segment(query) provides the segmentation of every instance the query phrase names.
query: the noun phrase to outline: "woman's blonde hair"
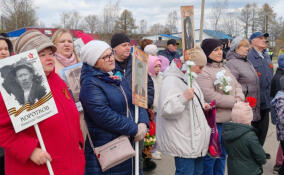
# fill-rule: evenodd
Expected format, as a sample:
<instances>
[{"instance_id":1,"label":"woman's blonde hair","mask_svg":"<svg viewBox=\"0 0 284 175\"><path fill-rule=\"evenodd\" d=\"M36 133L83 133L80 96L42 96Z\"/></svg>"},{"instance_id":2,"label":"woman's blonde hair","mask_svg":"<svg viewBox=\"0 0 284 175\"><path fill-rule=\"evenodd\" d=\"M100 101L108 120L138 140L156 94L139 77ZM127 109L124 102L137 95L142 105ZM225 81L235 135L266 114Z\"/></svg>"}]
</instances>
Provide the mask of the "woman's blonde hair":
<instances>
[{"instance_id":1,"label":"woman's blonde hair","mask_svg":"<svg viewBox=\"0 0 284 175\"><path fill-rule=\"evenodd\" d=\"M60 28L59 29L55 31L55 32L52 36L51 40L56 47L56 44L61 36L66 33L70 34L73 39L73 36L69 30ZM77 54L74 48L74 42L72 38L73 46L73 52L77 60L78 63L80 60L80 59Z\"/></svg>"},{"instance_id":2,"label":"woman's blonde hair","mask_svg":"<svg viewBox=\"0 0 284 175\"><path fill-rule=\"evenodd\" d=\"M51 39L54 44L56 44L61 36L66 33L68 33L72 36L71 32L70 31L66 29L61 29L61 28L57 30L56 30Z\"/></svg>"},{"instance_id":3,"label":"woman's blonde hair","mask_svg":"<svg viewBox=\"0 0 284 175\"><path fill-rule=\"evenodd\" d=\"M237 47L237 49L238 49L243 46L248 46L249 48L250 45L248 40L247 39L243 39L243 41L242 39Z\"/></svg>"}]
</instances>

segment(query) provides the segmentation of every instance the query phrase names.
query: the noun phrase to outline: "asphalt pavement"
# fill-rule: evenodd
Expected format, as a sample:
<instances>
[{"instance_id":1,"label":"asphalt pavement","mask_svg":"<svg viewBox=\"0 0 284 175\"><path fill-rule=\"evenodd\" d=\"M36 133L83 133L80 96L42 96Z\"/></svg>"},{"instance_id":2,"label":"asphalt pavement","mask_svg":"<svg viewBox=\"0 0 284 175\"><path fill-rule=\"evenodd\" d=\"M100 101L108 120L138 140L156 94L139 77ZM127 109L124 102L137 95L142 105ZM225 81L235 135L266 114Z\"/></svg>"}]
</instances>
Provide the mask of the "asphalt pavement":
<instances>
[{"instance_id":1,"label":"asphalt pavement","mask_svg":"<svg viewBox=\"0 0 284 175\"><path fill-rule=\"evenodd\" d=\"M279 143L276 138L276 132L275 125L273 125L270 121L269 125L269 129L265 143L264 147L265 151L271 155L271 159L267 160L267 162L263 167L264 171L263 175L273 175L273 167L275 164L275 160L278 148ZM160 160L153 160L156 162L157 166L157 168L151 172L144 172L144 175L174 175L175 171L174 159L171 157L166 155L162 155L162 159Z\"/></svg>"}]
</instances>

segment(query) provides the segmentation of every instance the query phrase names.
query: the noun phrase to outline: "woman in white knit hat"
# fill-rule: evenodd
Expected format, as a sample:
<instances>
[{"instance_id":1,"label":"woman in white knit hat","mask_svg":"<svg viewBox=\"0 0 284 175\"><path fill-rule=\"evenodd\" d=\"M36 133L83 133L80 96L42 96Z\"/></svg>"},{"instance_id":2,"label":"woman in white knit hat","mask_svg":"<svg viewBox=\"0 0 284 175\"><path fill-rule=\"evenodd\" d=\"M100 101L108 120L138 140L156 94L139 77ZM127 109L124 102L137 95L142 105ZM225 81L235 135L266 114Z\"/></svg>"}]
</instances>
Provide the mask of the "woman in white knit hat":
<instances>
[{"instance_id":1,"label":"woman in white knit hat","mask_svg":"<svg viewBox=\"0 0 284 175\"><path fill-rule=\"evenodd\" d=\"M135 123L134 118L134 106L132 103L131 91L125 78L121 78L118 76L113 76L111 71L115 68L115 62L113 53L110 46L104 41L95 40L88 43L83 47L80 54L83 64L81 78L81 83L80 100L84 110L84 114L88 129L90 138L88 137L86 141L85 153L86 159L86 169L85 173L89 175L112 174L120 175L128 174L132 174L132 170L134 170L133 163L133 158L125 161L114 167L102 172L98 159L93 153L92 144L95 147L101 146L122 135L130 136L130 140L138 141L144 139L147 128L148 120L145 110L140 110L138 124Z\"/></svg>"}]
</instances>

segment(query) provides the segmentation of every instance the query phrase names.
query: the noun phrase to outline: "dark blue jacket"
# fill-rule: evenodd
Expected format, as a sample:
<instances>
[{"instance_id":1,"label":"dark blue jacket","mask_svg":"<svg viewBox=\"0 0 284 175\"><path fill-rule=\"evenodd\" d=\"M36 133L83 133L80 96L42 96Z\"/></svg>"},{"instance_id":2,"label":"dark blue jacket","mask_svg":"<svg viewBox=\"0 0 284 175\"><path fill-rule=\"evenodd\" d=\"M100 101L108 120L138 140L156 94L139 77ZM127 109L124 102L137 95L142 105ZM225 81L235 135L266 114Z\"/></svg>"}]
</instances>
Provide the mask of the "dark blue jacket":
<instances>
[{"instance_id":1,"label":"dark blue jacket","mask_svg":"<svg viewBox=\"0 0 284 175\"><path fill-rule=\"evenodd\" d=\"M273 76L273 68L271 68L272 64L270 57L266 54L268 53L263 53L264 58L263 59L253 47L249 52L247 56L249 61L250 61L258 73L259 74L260 90L260 109L262 110L271 108L270 107L270 89L271 83Z\"/></svg>"},{"instance_id":2,"label":"dark blue jacket","mask_svg":"<svg viewBox=\"0 0 284 175\"><path fill-rule=\"evenodd\" d=\"M81 78L81 85L80 98L84 111L84 115L91 138L95 147L97 147L107 143L120 136L120 135L135 136L138 129L137 125L134 121L134 113L135 109L131 99L131 92L127 82L124 78L120 81L109 78L109 74L86 64L83 64ZM91 175L97 175L102 174L97 158L93 153L93 151L87 138L85 147L86 167L86 174ZM112 168L105 172L106 173L118 175L131 174L132 164L132 160L130 159ZM146 123L148 126L148 116L146 110L141 109L139 112L139 123ZM121 91L120 86L124 89L128 100L128 104L130 112L129 119L126 115L126 100Z\"/></svg>"},{"instance_id":3,"label":"dark blue jacket","mask_svg":"<svg viewBox=\"0 0 284 175\"><path fill-rule=\"evenodd\" d=\"M163 50L160 50L158 53L158 55L161 55L169 59L170 63L173 59L177 58L178 60L180 57L180 55L176 52L171 52L167 49Z\"/></svg>"},{"instance_id":4,"label":"dark blue jacket","mask_svg":"<svg viewBox=\"0 0 284 175\"><path fill-rule=\"evenodd\" d=\"M130 89L132 89L132 56L131 54L127 60L128 61L127 64L126 69L121 68L118 64L116 60L115 62L115 68L114 73L118 72L118 71L127 79ZM150 75L148 73L148 108L152 107L154 99L154 86L153 81Z\"/></svg>"}]
</instances>

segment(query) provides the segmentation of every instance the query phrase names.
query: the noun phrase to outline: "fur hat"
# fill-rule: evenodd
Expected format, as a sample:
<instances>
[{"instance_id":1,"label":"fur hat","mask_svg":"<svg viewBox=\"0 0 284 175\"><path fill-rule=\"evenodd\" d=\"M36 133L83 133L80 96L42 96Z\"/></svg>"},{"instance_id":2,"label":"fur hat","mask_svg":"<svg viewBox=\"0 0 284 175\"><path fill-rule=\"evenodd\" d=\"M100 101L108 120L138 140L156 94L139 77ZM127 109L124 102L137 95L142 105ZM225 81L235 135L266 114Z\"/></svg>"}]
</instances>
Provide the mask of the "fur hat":
<instances>
[{"instance_id":1,"label":"fur hat","mask_svg":"<svg viewBox=\"0 0 284 175\"><path fill-rule=\"evenodd\" d=\"M34 69L31 63L29 62L28 61L26 58L24 58L15 63L13 67L14 67L13 71L16 72L21 69L24 68L28 70L33 74L34 74Z\"/></svg>"},{"instance_id":2,"label":"fur hat","mask_svg":"<svg viewBox=\"0 0 284 175\"><path fill-rule=\"evenodd\" d=\"M113 35L111 41L111 47L114 48L119 45L126 42L130 43L130 39L123 33L117 33Z\"/></svg>"},{"instance_id":3,"label":"fur hat","mask_svg":"<svg viewBox=\"0 0 284 175\"><path fill-rule=\"evenodd\" d=\"M94 66L103 53L108 49L112 49L111 48L106 42L99 40L93 40L89 42L84 46L83 46L80 53L82 63L86 63L91 66Z\"/></svg>"},{"instance_id":4,"label":"fur hat","mask_svg":"<svg viewBox=\"0 0 284 175\"><path fill-rule=\"evenodd\" d=\"M33 49L36 49L38 53L39 52L46 48L50 47L54 53L55 51L56 53L56 48L49 38L37 30L28 30L19 37L16 41L14 46L14 50L17 54L20 53Z\"/></svg>"},{"instance_id":5,"label":"fur hat","mask_svg":"<svg viewBox=\"0 0 284 175\"><path fill-rule=\"evenodd\" d=\"M280 68L284 68L284 54L281 54L278 58L278 67Z\"/></svg>"},{"instance_id":6,"label":"fur hat","mask_svg":"<svg viewBox=\"0 0 284 175\"><path fill-rule=\"evenodd\" d=\"M202 49L198 46L196 46L191 53L192 57L191 55L191 60L189 61L193 61L195 64L196 65L201 66L205 66L207 63L207 59L205 54Z\"/></svg>"}]
</instances>

